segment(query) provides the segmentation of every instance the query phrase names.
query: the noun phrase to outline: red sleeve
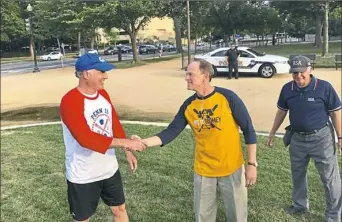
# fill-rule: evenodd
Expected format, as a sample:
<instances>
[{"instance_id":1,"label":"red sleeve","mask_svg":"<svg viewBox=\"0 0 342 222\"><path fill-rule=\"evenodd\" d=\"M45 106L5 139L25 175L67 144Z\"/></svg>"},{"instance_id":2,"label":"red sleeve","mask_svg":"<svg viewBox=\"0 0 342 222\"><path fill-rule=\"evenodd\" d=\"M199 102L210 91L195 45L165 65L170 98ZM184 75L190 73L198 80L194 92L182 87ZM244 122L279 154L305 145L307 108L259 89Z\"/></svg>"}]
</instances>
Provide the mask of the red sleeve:
<instances>
[{"instance_id":1,"label":"red sleeve","mask_svg":"<svg viewBox=\"0 0 342 222\"><path fill-rule=\"evenodd\" d=\"M100 134L93 132L89 127L84 116L84 98L78 92L72 91L70 93L63 97L60 107L60 112L61 118L63 122L67 127L72 135L77 141L81 146L104 154L107 150L112 142L113 138L104 136Z\"/></svg>"},{"instance_id":2,"label":"red sleeve","mask_svg":"<svg viewBox=\"0 0 342 222\"><path fill-rule=\"evenodd\" d=\"M115 138L127 138L126 135L126 134L119 120L118 116L114 107L111 101L109 94L104 90L99 90L100 94L111 104L112 108L112 126L113 134Z\"/></svg>"}]
</instances>

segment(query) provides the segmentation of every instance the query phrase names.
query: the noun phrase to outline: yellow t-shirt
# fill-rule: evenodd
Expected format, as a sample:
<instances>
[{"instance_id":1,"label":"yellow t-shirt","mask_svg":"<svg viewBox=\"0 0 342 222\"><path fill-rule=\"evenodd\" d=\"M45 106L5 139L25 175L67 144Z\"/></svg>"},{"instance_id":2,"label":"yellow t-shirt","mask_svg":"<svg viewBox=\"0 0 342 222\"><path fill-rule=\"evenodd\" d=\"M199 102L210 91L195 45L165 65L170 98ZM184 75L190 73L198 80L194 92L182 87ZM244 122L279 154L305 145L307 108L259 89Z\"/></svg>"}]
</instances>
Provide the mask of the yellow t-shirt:
<instances>
[{"instance_id":1,"label":"yellow t-shirt","mask_svg":"<svg viewBox=\"0 0 342 222\"><path fill-rule=\"evenodd\" d=\"M188 123L194 132L196 146L194 166L194 171L201 176L212 177L218 177L230 175L240 168L244 161L240 139L239 128L243 131L246 144L256 144L256 136L250 116L247 109L241 99L235 93L230 90L218 87L215 87L215 90L210 94L202 98L195 94L190 97L183 103L174 119L167 128L157 135L161 139L164 146L178 136Z\"/></svg>"}]
</instances>

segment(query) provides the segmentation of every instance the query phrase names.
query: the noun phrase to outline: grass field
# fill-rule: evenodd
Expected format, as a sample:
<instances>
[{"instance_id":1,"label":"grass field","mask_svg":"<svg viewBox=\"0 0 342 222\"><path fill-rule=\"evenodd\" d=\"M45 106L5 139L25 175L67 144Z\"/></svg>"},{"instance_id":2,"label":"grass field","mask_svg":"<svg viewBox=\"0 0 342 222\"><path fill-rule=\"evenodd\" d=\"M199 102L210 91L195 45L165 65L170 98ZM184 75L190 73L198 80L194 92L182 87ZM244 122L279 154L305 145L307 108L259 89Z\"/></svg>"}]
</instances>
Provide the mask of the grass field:
<instances>
[{"instance_id":1,"label":"grass field","mask_svg":"<svg viewBox=\"0 0 342 222\"><path fill-rule=\"evenodd\" d=\"M28 222L49 221L70 221L68 209L64 171L64 150L61 127L60 125L53 125L5 131L1 131L1 221L7 222L22 221ZM158 147L150 148L141 153L137 153L138 163L138 169L134 176L130 173L122 151L118 149L117 154L121 171L123 176L129 216L132 222L179 222L194 221L192 208L193 172L194 143L192 134L190 130L185 130L173 142L162 148ZM285 213L284 208L291 204L291 184L288 151L282 147L280 138L276 140L273 148L265 147L266 138L258 136L258 184L249 191L249 221L272 222L279 221L283 222L308 221L301 217L293 217ZM323 190L317 173L311 162L308 175L310 204L311 208L310 221L324 221L325 201L323 197ZM163 129L163 127L136 125L124 125L128 135L136 134L142 137L151 136ZM110 221L111 217L109 209L101 202L92 221ZM217 221L224 221L224 215L220 201Z\"/></svg>"}]
</instances>

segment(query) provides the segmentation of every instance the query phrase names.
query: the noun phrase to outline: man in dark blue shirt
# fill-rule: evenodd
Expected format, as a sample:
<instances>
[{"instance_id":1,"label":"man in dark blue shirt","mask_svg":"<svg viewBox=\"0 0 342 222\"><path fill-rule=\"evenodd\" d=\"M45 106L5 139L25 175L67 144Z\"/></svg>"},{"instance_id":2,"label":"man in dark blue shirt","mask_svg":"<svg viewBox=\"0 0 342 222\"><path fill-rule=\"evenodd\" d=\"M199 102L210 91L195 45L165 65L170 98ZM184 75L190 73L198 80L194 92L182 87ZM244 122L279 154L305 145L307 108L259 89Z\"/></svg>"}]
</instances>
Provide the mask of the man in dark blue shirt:
<instances>
[{"instance_id":1,"label":"man in dark blue shirt","mask_svg":"<svg viewBox=\"0 0 342 222\"><path fill-rule=\"evenodd\" d=\"M234 68L234 74L236 79L238 79L238 59L240 55L238 49L237 51L237 47L233 44L232 44L230 49L226 52L225 57L226 55L226 62L227 60L229 70L228 79L231 79L232 77L232 71Z\"/></svg>"},{"instance_id":2,"label":"man in dark blue shirt","mask_svg":"<svg viewBox=\"0 0 342 222\"><path fill-rule=\"evenodd\" d=\"M304 213L308 212L309 208L307 193L307 169L310 158L312 158L319 173L325 190L326 202L327 207L326 214L326 221L340 222L342 205L341 194L341 182L336 152L336 142L339 150L341 147L342 134L341 127L341 102L337 94L330 83L317 78L310 74L311 68L310 60L306 57L302 56L297 56L290 60L290 72L294 80L283 85L277 104L278 109L267 143L271 147L274 136L289 111L289 118L292 131L289 150L291 163L291 168L293 187L292 197L293 203L288 210L289 213ZM335 142L334 128L339 140ZM330 122L331 117L332 123Z\"/></svg>"}]
</instances>

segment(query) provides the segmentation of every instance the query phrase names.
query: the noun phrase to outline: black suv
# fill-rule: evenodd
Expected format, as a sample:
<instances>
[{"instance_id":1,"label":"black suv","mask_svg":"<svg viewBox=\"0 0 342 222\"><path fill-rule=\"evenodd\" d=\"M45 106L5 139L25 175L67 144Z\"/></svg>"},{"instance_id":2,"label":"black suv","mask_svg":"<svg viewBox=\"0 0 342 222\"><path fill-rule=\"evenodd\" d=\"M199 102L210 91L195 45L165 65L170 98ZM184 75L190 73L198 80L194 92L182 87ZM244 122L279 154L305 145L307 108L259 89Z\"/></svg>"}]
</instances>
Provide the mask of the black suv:
<instances>
[{"instance_id":1,"label":"black suv","mask_svg":"<svg viewBox=\"0 0 342 222\"><path fill-rule=\"evenodd\" d=\"M118 48L114 46L112 46L108 47L105 51L104 49L104 54L107 55L113 55L118 53Z\"/></svg>"},{"instance_id":2,"label":"black suv","mask_svg":"<svg viewBox=\"0 0 342 222\"><path fill-rule=\"evenodd\" d=\"M154 54L158 52L158 48L156 46L152 45L141 45L139 48L139 54L149 54L154 53Z\"/></svg>"}]
</instances>

